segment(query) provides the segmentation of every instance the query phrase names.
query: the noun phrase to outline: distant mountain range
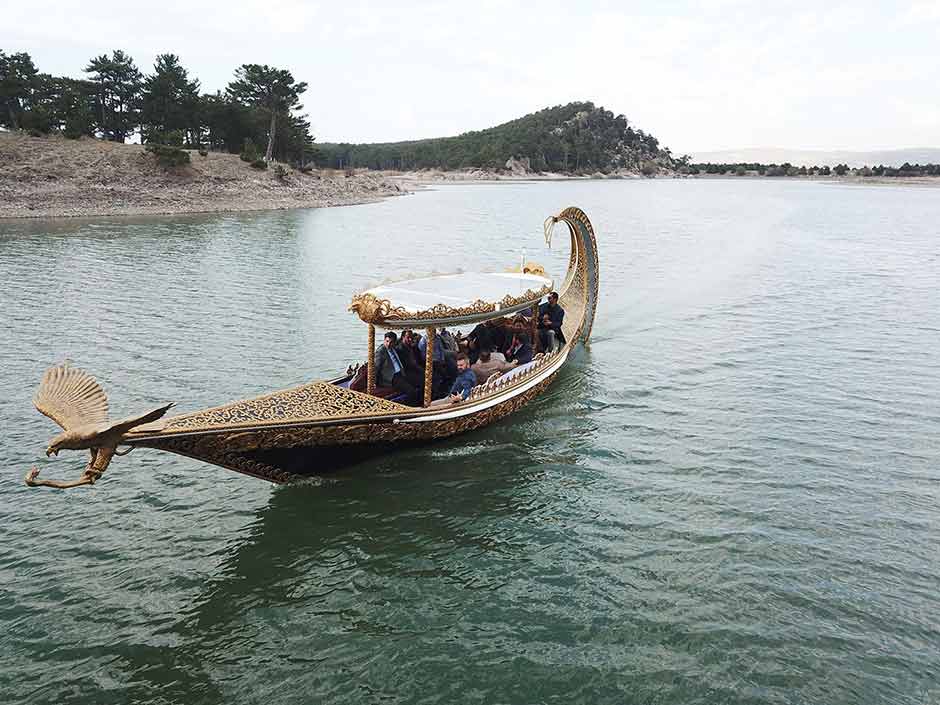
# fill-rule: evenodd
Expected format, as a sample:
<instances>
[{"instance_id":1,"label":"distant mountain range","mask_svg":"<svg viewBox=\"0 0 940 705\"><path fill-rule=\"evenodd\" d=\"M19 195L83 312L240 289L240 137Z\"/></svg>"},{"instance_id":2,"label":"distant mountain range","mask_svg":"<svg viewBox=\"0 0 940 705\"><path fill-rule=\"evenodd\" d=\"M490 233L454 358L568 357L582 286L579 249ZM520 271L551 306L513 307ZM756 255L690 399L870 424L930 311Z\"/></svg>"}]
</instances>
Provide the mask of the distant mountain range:
<instances>
[{"instance_id":1,"label":"distant mountain range","mask_svg":"<svg viewBox=\"0 0 940 705\"><path fill-rule=\"evenodd\" d=\"M751 148L691 153L692 162L720 164L745 163L778 164L789 163L795 166L815 166L845 164L850 167L876 166L880 165L898 167L905 163L916 164L940 164L940 148L929 148L925 147L888 150L862 151L844 151L804 150L777 148Z\"/></svg>"}]
</instances>

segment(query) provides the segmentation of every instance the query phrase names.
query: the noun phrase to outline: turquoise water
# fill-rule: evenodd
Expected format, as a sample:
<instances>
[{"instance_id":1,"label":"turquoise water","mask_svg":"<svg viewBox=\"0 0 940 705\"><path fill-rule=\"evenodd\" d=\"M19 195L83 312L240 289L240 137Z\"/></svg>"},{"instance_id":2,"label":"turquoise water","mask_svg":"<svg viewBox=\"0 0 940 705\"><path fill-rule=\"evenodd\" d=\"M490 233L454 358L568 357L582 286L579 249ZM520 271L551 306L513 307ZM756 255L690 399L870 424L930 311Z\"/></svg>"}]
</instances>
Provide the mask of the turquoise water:
<instances>
[{"instance_id":1,"label":"turquoise water","mask_svg":"<svg viewBox=\"0 0 940 705\"><path fill-rule=\"evenodd\" d=\"M45 222L0 222L0 382L3 387L0 500L0 702L9 703L464 703L939 703L940 692L940 190L746 180L656 181L453 185L369 206L253 214ZM568 245L544 250L540 222L568 204L584 207L598 231L602 282L594 337L543 398L502 424L419 450L408 450L299 486L276 487L211 466L145 449L117 459L96 487L63 493L26 488L21 478L33 463L48 477L77 477L85 457L66 453L48 462L41 453L57 428L29 403L44 367L67 358L98 375L117 415L173 400L186 411L334 374L365 354L365 329L346 309L351 293L388 276L517 264L522 250L561 277Z\"/></svg>"}]
</instances>

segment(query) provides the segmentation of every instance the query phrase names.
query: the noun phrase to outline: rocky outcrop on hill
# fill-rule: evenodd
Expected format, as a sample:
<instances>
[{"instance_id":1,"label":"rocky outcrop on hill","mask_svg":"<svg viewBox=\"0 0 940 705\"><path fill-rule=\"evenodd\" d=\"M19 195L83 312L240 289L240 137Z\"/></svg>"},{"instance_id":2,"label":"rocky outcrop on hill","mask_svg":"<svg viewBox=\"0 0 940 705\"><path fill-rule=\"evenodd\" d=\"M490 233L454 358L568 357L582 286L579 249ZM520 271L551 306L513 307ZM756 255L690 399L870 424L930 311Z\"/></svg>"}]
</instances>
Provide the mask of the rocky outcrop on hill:
<instances>
[{"instance_id":1,"label":"rocky outcrop on hill","mask_svg":"<svg viewBox=\"0 0 940 705\"><path fill-rule=\"evenodd\" d=\"M282 172L273 166L266 170L256 170L235 155L211 152L206 157L190 150L190 165L164 168L141 145L129 145L92 139L70 140L60 137L31 137L22 133L0 132L0 217L94 216L254 210L345 205L369 202L404 192L399 183L379 175L355 174L325 170L302 173L285 165Z\"/></svg>"},{"instance_id":2,"label":"rocky outcrop on hill","mask_svg":"<svg viewBox=\"0 0 940 705\"><path fill-rule=\"evenodd\" d=\"M528 157L518 158L514 156L508 159L505 164L505 168L514 176L522 176L531 172L531 161Z\"/></svg>"}]
</instances>

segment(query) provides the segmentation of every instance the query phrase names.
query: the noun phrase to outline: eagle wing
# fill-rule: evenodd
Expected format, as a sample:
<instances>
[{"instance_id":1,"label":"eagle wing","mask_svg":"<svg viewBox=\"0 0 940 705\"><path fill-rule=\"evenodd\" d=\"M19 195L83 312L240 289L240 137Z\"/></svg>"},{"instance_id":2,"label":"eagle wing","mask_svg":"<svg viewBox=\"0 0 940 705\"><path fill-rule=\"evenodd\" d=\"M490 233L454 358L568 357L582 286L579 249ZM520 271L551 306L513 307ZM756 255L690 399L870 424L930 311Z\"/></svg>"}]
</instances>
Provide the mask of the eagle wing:
<instances>
[{"instance_id":1,"label":"eagle wing","mask_svg":"<svg viewBox=\"0 0 940 705\"><path fill-rule=\"evenodd\" d=\"M170 403L140 415L125 418L110 424L106 430L101 433L106 434L116 433L122 435L128 431L140 425L154 421L162 417L175 403Z\"/></svg>"},{"instance_id":2,"label":"eagle wing","mask_svg":"<svg viewBox=\"0 0 940 705\"><path fill-rule=\"evenodd\" d=\"M66 430L71 430L90 423L105 423L108 417L108 403L107 396L94 377L80 369L65 364L50 368L46 371L33 400L35 406L41 413L50 418Z\"/></svg>"}]
</instances>

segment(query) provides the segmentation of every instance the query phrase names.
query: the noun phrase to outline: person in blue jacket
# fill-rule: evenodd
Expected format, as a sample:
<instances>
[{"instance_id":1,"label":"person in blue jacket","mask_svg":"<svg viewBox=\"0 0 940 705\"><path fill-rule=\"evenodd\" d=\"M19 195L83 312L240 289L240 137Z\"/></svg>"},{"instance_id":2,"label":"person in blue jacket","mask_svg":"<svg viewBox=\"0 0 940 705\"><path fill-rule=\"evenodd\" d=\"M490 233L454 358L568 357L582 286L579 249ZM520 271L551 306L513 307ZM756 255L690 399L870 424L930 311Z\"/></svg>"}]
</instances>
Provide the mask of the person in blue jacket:
<instances>
[{"instance_id":1,"label":"person in blue jacket","mask_svg":"<svg viewBox=\"0 0 940 705\"><path fill-rule=\"evenodd\" d=\"M469 359L465 353L462 352L457 355L456 359L458 374L456 379L451 387L449 395L441 399L432 402L433 405L457 403L467 399L471 391L477 384L476 375L470 368Z\"/></svg>"}]
</instances>

